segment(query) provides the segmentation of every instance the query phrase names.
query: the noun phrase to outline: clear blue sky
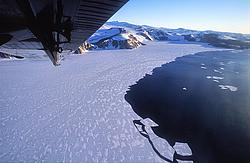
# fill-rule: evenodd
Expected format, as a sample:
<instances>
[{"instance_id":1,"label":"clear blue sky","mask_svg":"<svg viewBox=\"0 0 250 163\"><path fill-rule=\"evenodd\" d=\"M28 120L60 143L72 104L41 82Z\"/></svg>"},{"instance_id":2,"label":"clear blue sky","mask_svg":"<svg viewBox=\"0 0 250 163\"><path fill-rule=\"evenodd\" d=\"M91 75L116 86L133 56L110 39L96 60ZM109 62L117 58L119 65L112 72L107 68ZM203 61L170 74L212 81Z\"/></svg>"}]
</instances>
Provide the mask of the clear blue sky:
<instances>
[{"instance_id":1,"label":"clear blue sky","mask_svg":"<svg viewBox=\"0 0 250 163\"><path fill-rule=\"evenodd\" d=\"M160 27L175 28L184 28L200 30L212 30L233 32L246 33L250 34L250 0L131 0L116 13L109 21L124 21L136 24L145 25Z\"/></svg>"}]
</instances>

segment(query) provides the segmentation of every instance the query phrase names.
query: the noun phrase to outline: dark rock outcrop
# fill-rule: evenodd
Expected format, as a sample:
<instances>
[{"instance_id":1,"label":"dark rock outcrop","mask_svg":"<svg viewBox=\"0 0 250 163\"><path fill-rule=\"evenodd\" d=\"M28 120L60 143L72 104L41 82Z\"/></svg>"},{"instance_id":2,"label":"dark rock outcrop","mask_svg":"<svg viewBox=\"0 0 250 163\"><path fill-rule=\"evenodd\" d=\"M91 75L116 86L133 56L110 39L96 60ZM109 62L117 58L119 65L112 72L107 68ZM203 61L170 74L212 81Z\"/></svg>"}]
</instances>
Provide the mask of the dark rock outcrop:
<instances>
[{"instance_id":1,"label":"dark rock outcrop","mask_svg":"<svg viewBox=\"0 0 250 163\"><path fill-rule=\"evenodd\" d=\"M208 43L213 46L218 47L226 48L237 49L249 49L250 47L250 42L249 42L242 40L238 40L224 39L218 38L220 37L216 34L210 33L212 34L204 34L202 38L201 39L202 42L204 42Z\"/></svg>"},{"instance_id":2,"label":"dark rock outcrop","mask_svg":"<svg viewBox=\"0 0 250 163\"><path fill-rule=\"evenodd\" d=\"M77 54L82 54L88 50L91 50L93 48L93 44L92 46L88 41L86 41L74 52Z\"/></svg>"},{"instance_id":3,"label":"dark rock outcrop","mask_svg":"<svg viewBox=\"0 0 250 163\"><path fill-rule=\"evenodd\" d=\"M161 41L167 41L168 39L168 34L161 30L149 30L148 32L150 35L151 36L156 40Z\"/></svg>"},{"instance_id":4,"label":"dark rock outcrop","mask_svg":"<svg viewBox=\"0 0 250 163\"><path fill-rule=\"evenodd\" d=\"M145 32L141 32L137 33L137 34L142 36L146 39L150 41L154 41L153 40L149 34L148 32L144 31Z\"/></svg>"}]
</instances>

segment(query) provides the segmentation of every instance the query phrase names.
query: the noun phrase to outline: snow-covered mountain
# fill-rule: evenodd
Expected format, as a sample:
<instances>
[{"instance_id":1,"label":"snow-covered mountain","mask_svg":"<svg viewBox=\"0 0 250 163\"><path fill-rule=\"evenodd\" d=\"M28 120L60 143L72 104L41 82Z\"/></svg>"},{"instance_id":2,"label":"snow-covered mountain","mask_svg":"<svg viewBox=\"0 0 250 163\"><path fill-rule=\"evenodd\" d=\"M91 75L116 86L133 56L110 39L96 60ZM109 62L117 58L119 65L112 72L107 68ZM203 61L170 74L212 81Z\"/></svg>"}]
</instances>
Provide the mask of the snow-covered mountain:
<instances>
[{"instance_id":1,"label":"snow-covered mountain","mask_svg":"<svg viewBox=\"0 0 250 163\"><path fill-rule=\"evenodd\" d=\"M114 27L110 27L105 25L95 33L85 42L79 48L77 52L78 53L82 53L87 50L91 50L118 49L131 49L136 48L142 45L144 45L144 43L143 43L145 39L149 39L150 41L150 36L147 36L147 33L135 33L130 29L123 28L118 26Z\"/></svg>"},{"instance_id":2,"label":"snow-covered mountain","mask_svg":"<svg viewBox=\"0 0 250 163\"><path fill-rule=\"evenodd\" d=\"M222 32L212 31L200 31L181 28L176 29L162 28L153 27L145 25L137 25L124 22L112 21L114 22L107 22L86 41L74 53L83 53L88 50L100 50L123 49L132 49L140 47L142 45L146 45L148 41L165 41L184 42L188 42L207 43L214 46L219 47L235 49L245 49L250 48L250 35L235 33ZM20 56L27 58L33 58L37 55L31 55L24 51L24 53L20 53ZM0 55L0 58L6 58L5 55L12 54L11 49L6 50L0 50L6 54ZM42 58L47 55L45 53ZM41 58L41 56L37 57Z\"/></svg>"},{"instance_id":3,"label":"snow-covered mountain","mask_svg":"<svg viewBox=\"0 0 250 163\"><path fill-rule=\"evenodd\" d=\"M115 27L116 28L101 29L96 32L92 37L90 37L88 41L93 45L92 48L93 49L130 49L135 48L141 45L142 45L143 39L143 38L123 28Z\"/></svg>"},{"instance_id":4,"label":"snow-covered mountain","mask_svg":"<svg viewBox=\"0 0 250 163\"><path fill-rule=\"evenodd\" d=\"M137 31L141 31L162 32L168 35L174 34L181 35L192 35L197 37L201 37L202 35L209 34L216 34L223 39L235 39L239 40L250 39L250 35L248 34L233 33L227 32L221 32L208 30L206 31L200 31L188 29L180 28L176 29L162 28L153 27L145 25L136 25L125 22L114 21L112 22L108 22L104 25L106 26L113 27L117 27L124 28ZM153 34L152 32L151 34Z\"/></svg>"},{"instance_id":5,"label":"snow-covered mountain","mask_svg":"<svg viewBox=\"0 0 250 163\"><path fill-rule=\"evenodd\" d=\"M91 37L88 39L87 43L83 44L80 48L85 50L87 49L91 50L96 49L130 49L139 47L140 45L144 45L146 41L173 41L190 42L188 41L197 42L202 42L210 44L214 46L221 47L236 49L241 49L250 48L250 35L246 35L237 33L233 33L212 31L199 31L180 28L177 29L159 28L143 25L137 25L124 22L112 21L114 22L108 22Z\"/></svg>"}]
</instances>

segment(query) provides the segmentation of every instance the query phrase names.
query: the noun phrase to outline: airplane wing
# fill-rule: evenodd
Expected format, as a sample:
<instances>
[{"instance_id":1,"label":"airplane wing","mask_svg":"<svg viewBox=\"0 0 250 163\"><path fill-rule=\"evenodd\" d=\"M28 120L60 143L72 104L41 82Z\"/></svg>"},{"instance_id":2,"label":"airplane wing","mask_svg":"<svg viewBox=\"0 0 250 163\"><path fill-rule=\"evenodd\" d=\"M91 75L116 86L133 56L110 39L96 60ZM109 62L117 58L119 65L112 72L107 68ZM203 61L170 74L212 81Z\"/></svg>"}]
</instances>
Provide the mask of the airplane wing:
<instances>
[{"instance_id":1,"label":"airplane wing","mask_svg":"<svg viewBox=\"0 0 250 163\"><path fill-rule=\"evenodd\" d=\"M75 50L97 30L112 16L129 0L0 0L0 46L4 48L23 49L35 49L44 50L48 55L54 65L59 65L59 54L64 50Z\"/></svg>"}]
</instances>

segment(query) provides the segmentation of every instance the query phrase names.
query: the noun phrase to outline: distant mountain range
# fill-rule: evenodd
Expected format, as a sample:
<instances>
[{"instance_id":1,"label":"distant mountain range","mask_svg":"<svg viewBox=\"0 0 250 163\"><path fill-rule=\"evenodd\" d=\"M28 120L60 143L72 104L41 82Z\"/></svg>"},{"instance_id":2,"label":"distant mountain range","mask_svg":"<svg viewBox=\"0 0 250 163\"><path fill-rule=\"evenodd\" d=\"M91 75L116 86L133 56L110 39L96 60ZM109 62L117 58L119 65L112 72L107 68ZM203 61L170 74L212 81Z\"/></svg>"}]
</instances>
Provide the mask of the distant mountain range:
<instances>
[{"instance_id":1,"label":"distant mountain range","mask_svg":"<svg viewBox=\"0 0 250 163\"><path fill-rule=\"evenodd\" d=\"M148 41L159 41L186 42L198 42L207 43L213 46L218 47L233 49L246 49L250 48L250 35L244 34L224 32L210 31L201 31L185 29L181 28L175 29L161 28L153 27L145 25L137 25L124 22L112 21L114 22L108 22L105 24L97 31L73 53L83 53L88 50L125 49L131 49L136 48L142 45L146 45ZM42 58L47 57L45 53L41 53L41 55L37 55L37 51L31 51L31 52L19 50L13 53L13 49L6 49L0 53L0 58L11 59L34 58Z\"/></svg>"},{"instance_id":2,"label":"distant mountain range","mask_svg":"<svg viewBox=\"0 0 250 163\"><path fill-rule=\"evenodd\" d=\"M147 41L168 41L191 42L200 42L207 43L213 46L218 47L228 48L235 49L245 49L250 48L250 35L235 33L224 32L210 31L202 31L192 30L180 28L177 29L159 28L143 25L137 25L124 22L112 21L114 22L108 22L104 25L92 36L79 48L78 53L84 52L85 50L106 49L130 49L139 47L141 45L145 45Z\"/></svg>"}]
</instances>

